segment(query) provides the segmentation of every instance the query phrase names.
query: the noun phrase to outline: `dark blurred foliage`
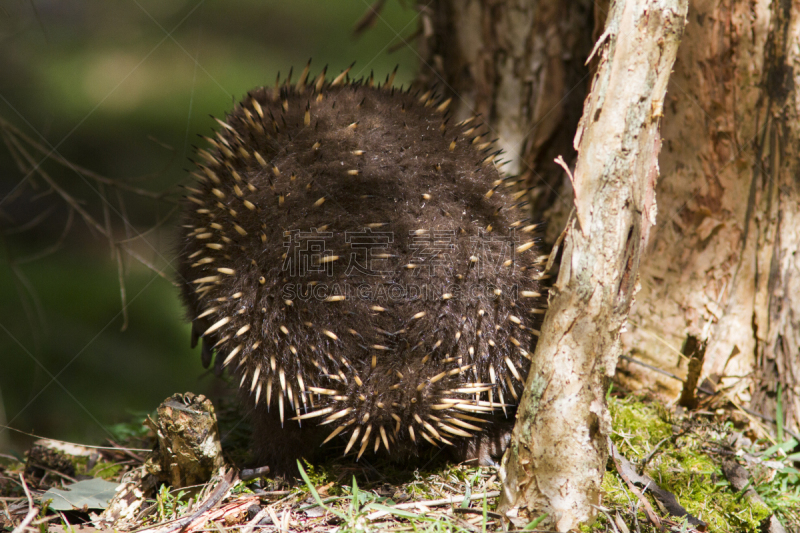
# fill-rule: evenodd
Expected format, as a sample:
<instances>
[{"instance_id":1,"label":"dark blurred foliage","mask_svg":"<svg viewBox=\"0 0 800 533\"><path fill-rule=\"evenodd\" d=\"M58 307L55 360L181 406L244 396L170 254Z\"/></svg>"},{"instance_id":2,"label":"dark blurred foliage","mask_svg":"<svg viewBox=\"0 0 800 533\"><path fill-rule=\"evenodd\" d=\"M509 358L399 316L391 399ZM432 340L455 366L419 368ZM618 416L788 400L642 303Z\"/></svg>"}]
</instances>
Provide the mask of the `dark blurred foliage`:
<instances>
[{"instance_id":1,"label":"dark blurred foliage","mask_svg":"<svg viewBox=\"0 0 800 533\"><path fill-rule=\"evenodd\" d=\"M325 64L334 76L356 60L351 77L368 76L372 69L380 80L400 63L396 85L412 80L418 60L411 43L403 43L418 27L413 2L385 1L379 16L364 17L372 4L366 0L257 0L228 2L193 0L13 0L0 3L0 186L0 423L36 435L95 444L110 436L110 425L128 420L133 412L151 411L172 392L208 392L215 379L200 366L199 353L189 349L189 331L172 281L177 218L175 207L198 133L207 135L215 124L208 114L220 116L251 88L274 83L277 73L295 69L295 79L310 57L314 76ZM0 428L0 452L25 450L32 438ZM353 31L362 21L370 25L355 39ZM120 274L126 294L123 314Z\"/></svg>"}]
</instances>

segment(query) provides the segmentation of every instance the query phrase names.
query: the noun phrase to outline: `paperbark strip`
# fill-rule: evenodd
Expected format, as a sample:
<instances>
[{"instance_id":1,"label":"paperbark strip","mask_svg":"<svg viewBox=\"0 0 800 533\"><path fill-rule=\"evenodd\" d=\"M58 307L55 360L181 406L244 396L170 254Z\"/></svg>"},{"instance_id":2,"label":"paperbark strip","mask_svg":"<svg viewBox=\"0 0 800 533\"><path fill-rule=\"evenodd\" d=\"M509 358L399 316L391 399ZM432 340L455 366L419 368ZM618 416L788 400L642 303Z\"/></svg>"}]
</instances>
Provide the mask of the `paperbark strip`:
<instances>
[{"instance_id":1,"label":"paperbark strip","mask_svg":"<svg viewBox=\"0 0 800 533\"><path fill-rule=\"evenodd\" d=\"M575 216L569 221L563 259L520 407L511 446L503 461L505 477L500 506L501 512L515 511L527 519L547 511L552 527L564 532L593 517L600 502L600 486L607 459L606 438L610 431L610 420L605 403L606 379L613 375L620 352L620 332L633 302L641 253L656 215L654 185L658 173L657 158L660 146L658 131L666 87L684 27L687 0L622 0L611 3L605 30L596 47L599 63L574 142L579 154L573 180Z\"/></svg>"}]
</instances>

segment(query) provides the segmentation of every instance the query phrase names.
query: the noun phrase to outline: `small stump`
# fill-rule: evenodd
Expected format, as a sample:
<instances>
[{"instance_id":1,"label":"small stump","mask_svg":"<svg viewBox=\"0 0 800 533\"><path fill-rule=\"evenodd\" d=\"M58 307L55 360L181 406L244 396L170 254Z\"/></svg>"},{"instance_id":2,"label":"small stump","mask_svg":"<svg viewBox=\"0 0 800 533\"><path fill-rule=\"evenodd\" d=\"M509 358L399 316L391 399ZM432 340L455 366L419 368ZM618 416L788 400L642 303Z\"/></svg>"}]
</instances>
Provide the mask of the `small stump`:
<instances>
[{"instance_id":1,"label":"small stump","mask_svg":"<svg viewBox=\"0 0 800 533\"><path fill-rule=\"evenodd\" d=\"M158 416L156 422L149 418L145 423L155 431L158 441L157 446L145 464L146 471L157 478L160 482L167 483L174 488L178 488L205 483L224 466L221 443L214 408L211 401L204 396L187 393L173 395L162 403L157 410Z\"/></svg>"}]
</instances>

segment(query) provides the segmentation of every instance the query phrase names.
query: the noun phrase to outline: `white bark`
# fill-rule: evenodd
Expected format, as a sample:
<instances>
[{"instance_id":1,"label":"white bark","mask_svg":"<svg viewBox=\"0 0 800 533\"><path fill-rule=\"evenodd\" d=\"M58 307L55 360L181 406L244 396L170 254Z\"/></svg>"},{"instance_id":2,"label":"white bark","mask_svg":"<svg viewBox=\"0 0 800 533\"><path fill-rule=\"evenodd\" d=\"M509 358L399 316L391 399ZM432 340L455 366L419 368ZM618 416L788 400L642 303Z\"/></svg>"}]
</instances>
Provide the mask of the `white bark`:
<instances>
[{"instance_id":1,"label":"white bark","mask_svg":"<svg viewBox=\"0 0 800 533\"><path fill-rule=\"evenodd\" d=\"M658 130L667 83L682 34L687 6L687 0L621 0L611 3L605 32L598 43L600 62L574 142L579 154L573 180L575 216L569 223L560 273L551 295L550 304L520 406L512 444L502 463L506 474L499 509L504 512L515 512L529 519L547 511L549 523L561 532L572 529L595 516L607 457L606 440L611 426L605 403L606 381L613 376L620 350L619 334L633 302L641 253L656 215L654 192L659 147Z\"/></svg>"}]
</instances>

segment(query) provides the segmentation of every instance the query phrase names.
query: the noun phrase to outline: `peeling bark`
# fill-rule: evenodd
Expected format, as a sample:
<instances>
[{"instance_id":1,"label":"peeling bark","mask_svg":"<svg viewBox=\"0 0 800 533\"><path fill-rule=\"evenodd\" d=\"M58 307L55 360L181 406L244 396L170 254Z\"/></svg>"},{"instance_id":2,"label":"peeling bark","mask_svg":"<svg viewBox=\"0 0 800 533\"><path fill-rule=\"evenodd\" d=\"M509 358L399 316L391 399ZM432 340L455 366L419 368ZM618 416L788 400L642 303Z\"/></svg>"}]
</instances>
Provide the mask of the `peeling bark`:
<instances>
[{"instance_id":1,"label":"peeling bark","mask_svg":"<svg viewBox=\"0 0 800 533\"><path fill-rule=\"evenodd\" d=\"M684 376L687 366L677 350L689 335L708 341L702 376L726 389L724 398L752 408L770 418L775 418L777 385L781 383L788 428L800 429L800 301L792 295L800 294L800 210L799 161L800 127L800 98L796 84L800 30L800 2L774 2L758 0L748 3L692 2L686 31L670 83L663 128L664 149L660 157L662 176L657 187L660 215L647 255L663 259L644 263L641 277L642 289L631 317L632 330L623 336L624 351L673 373ZM628 387L662 391L668 397L675 397L681 384L635 367L623 367L621 377Z\"/></svg>"},{"instance_id":2,"label":"peeling bark","mask_svg":"<svg viewBox=\"0 0 800 533\"><path fill-rule=\"evenodd\" d=\"M573 180L575 215L570 221L558 280L551 291L550 304L521 402L511 445L503 461L505 479L499 509L503 512L515 511L528 520L545 511L552 526L561 531L572 529L595 516L607 458L606 439L610 432L610 420L605 403L606 379L613 376L620 350L619 335L633 301L640 259L650 226L656 221L654 192L659 147L658 130L666 87L682 33L687 6L687 0L635 1L620 0L611 4L605 31L598 43L599 65L574 142L579 154Z\"/></svg>"}]
</instances>

